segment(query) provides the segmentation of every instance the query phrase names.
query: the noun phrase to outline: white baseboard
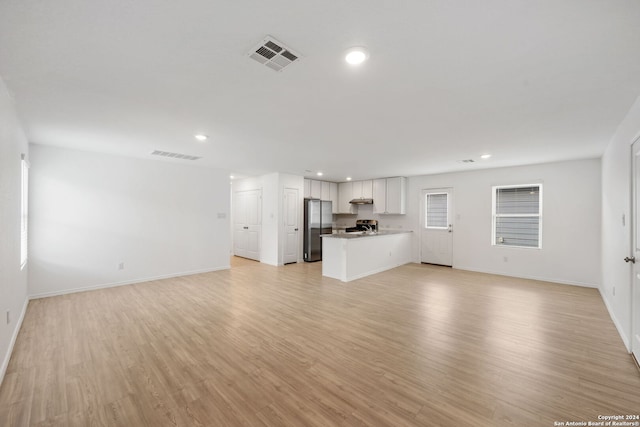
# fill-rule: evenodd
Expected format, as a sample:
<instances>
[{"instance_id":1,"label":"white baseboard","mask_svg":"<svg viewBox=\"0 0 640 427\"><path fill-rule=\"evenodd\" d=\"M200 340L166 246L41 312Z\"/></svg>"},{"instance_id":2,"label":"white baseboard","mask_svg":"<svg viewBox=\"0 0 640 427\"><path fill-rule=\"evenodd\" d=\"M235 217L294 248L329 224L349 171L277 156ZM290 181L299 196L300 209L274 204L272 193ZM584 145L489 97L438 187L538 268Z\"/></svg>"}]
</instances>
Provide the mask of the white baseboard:
<instances>
[{"instance_id":1,"label":"white baseboard","mask_svg":"<svg viewBox=\"0 0 640 427\"><path fill-rule=\"evenodd\" d=\"M36 299L73 293L100 289L127 285L145 282L165 279L177 277L204 273L230 269L230 265L223 266L214 268L175 273L170 274L124 281L108 283L83 287L73 288L62 290L41 293L29 295L29 299Z\"/></svg>"},{"instance_id":2,"label":"white baseboard","mask_svg":"<svg viewBox=\"0 0 640 427\"><path fill-rule=\"evenodd\" d=\"M535 276L521 275L507 274L503 272L499 272L495 271L479 269L470 267L454 265L453 268L461 270L472 271L482 273L511 277L548 282L568 285L592 288L599 288L599 285L594 283L589 283L574 281L545 277Z\"/></svg>"},{"instance_id":3,"label":"white baseboard","mask_svg":"<svg viewBox=\"0 0 640 427\"><path fill-rule=\"evenodd\" d=\"M3 360L2 366L0 368L0 385L2 384L13 350L17 337L21 328L29 301L29 297L26 297L21 312L15 327L10 341L9 346Z\"/></svg>"},{"instance_id":4,"label":"white baseboard","mask_svg":"<svg viewBox=\"0 0 640 427\"><path fill-rule=\"evenodd\" d=\"M625 335L624 330L621 325L614 313L611 307L604 291L600 288L598 288L602 299L609 314L628 352L631 353L631 344L628 337Z\"/></svg>"}]
</instances>

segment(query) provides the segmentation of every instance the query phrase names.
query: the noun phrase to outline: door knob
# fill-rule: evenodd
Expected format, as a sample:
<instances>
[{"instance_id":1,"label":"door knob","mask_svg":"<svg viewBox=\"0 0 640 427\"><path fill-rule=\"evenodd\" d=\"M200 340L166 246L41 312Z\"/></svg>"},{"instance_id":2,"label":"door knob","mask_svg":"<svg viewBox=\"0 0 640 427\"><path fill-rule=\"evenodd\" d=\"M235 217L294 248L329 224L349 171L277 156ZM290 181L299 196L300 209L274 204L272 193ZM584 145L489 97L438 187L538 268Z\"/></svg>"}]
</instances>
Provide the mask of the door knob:
<instances>
[{"instance_id":1,"label":"door knob","mask_svg":"<svg viewBox=\"0 0 640 427\"><path fill-rule=\"evenodd\" d=\"M628 263L631 262L631 263L635 263L636 260L635 257L631 256L633 257L626 257L625 256L624 261Z\"/></svg>"}]
</instances>

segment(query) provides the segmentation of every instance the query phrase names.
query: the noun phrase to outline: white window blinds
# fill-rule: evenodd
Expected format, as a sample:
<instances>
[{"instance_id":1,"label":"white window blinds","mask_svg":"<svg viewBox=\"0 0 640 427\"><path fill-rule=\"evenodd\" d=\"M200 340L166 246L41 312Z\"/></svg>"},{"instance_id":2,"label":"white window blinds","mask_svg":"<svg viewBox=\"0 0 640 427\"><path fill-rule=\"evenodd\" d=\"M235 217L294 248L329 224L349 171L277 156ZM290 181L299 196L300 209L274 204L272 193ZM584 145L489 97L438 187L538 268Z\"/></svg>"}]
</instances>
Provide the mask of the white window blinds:
<instances>
[{"instance_id":1,"label":"white window blinds","mask_svg":"<svg viewBox=\"0 0 640 427\"><path fill-rule=\"evenodd\" d=\"M541 199L542 185L535 185L500 187L494 187L493 244L498 245L541 248Z\"/></svg>"},{"instance_id":2,"label":"white window blinds","mask_svg":"<svg viewBox=\"0 0 640 427\"><path fill-rule=\"evenodd\" d=\"M426 195L426 222L425 226L428 228L448 228L448 193L431 193Z\"/></svg>"}]
</instances>

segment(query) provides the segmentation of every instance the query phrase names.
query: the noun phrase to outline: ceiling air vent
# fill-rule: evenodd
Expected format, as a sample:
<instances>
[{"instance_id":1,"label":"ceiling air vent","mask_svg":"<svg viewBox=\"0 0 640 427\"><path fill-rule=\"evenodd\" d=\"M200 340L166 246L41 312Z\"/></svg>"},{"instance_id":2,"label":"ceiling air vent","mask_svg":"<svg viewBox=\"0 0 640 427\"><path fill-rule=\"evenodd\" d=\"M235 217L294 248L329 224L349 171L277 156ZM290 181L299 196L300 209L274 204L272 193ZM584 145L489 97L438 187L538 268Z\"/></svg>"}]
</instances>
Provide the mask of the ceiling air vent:
<instances>
[{"instance_id":1,"label":"ceiling air vent","mask_svg":"<svg viewBox=\"0 0 640 427\"><path fill-rule=\"evenodd\" d=\"M263 40L248 53L249 57L266 66L276 71L280 71L282 70L299 59L300 55L282 43L269 36L265 36Z\"/></svg>"},{"instance_id":2,"label":"ceiling air vent","mask_svg":"<svg viewBox=\"0 0 640 427\"><path fill-rule=\"evenodd\" d=\"M178 159L191 160L197 160L203 158L201 157L195 156L177 153L156 150L151 153L151 155L154 155L166 157Z\"/></svg>"},{"instance_id":3,"label":"ceiling air vent","mask_svg":"<svg viewBox=\"0 0 640 427\"><path fill-rule=\"evenodd\" d=\"M457 162L464 163L473 163L476 161L472 159L462 159L464 160L460 160Z\"/></svg>"}]
</instances>

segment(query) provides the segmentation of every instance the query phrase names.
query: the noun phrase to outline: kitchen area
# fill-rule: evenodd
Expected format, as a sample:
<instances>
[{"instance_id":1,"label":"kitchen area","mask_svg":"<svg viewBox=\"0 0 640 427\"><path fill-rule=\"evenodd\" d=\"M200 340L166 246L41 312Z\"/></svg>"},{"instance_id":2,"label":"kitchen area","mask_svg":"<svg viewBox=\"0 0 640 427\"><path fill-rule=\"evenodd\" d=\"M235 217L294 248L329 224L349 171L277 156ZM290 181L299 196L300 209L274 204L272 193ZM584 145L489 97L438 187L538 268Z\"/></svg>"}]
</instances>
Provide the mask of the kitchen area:
<instances>
[{"instance_id":1,"label":"kitchen area","mask_svg":"<svg viewBox=\"0 0 640 427\"><path fill-rule=\"evenodd\" d=\"M307 262L322 261L322 275L346 282L393 268L411 262L411 230L403 229L402 221L394 221L398 215L404 216L406 212L406 177L393 177L380 179L335 183L308 179L304 179L304 218L303 259Z\"/></svg>"}]
</instances>

